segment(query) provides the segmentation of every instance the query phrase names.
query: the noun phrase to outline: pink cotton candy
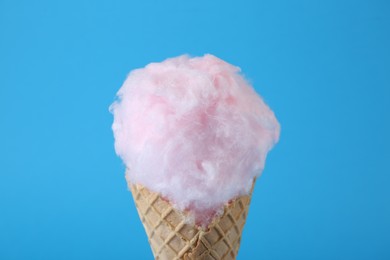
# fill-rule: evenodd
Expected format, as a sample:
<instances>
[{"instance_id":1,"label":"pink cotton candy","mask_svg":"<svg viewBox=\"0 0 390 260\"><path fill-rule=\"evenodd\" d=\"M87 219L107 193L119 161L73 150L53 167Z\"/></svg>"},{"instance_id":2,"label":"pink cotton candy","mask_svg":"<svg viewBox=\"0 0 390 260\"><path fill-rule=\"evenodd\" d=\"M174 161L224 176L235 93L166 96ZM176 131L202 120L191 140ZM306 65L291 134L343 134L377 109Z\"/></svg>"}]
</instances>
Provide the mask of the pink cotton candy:
<instances>
[{"instance_id":1,"label":"pink cotton candy","mask_svg":"<svg viewBox=\"0 0 390 260\"><path fill-rule=\"evenodd\" d=\"M110 108L114 116L113 128L115 139L115 149L127 167L126 177L129 182L141 184L165 197L179 210L187 211L193 220L200 225L207 225L214 215L223 208L224 204L238 196L248 194L254 178L259 176L263 170L267 153L279 139L280 126L273 113L239 72L239 68L225 62L212 55L192 58L184 56L168 59L160 63L151 63L144 68L132 71L117 94L119 98Z\"/></svg>"}]
</instances>

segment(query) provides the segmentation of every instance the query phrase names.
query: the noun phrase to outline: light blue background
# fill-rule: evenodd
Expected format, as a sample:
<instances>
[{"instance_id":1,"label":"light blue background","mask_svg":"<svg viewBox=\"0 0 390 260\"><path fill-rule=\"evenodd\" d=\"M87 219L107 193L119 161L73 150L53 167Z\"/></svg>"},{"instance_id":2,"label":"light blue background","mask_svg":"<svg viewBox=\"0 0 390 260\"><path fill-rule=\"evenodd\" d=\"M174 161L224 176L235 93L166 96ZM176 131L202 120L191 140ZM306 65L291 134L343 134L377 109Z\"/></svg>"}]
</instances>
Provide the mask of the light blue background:
<instances>
[{"instance_id":1,"label":"light blue background","mask_svg":"<svg viewBox=\"0 0 390 260\"><path fill-rule=\"evenodd\" d=\"M113 151L112 117L107 110L128 72L151 62L186 53L197 55L211 53L240 67L275 112L282 125L281 141L270 154L263 176L257 183L238 259L390 259L390 137L390 5L388 1L281 1L149 1L84 1L28 1L0 0L0 259L153 259L124 178L124 167Z\"/></svg>"}]
</instances>

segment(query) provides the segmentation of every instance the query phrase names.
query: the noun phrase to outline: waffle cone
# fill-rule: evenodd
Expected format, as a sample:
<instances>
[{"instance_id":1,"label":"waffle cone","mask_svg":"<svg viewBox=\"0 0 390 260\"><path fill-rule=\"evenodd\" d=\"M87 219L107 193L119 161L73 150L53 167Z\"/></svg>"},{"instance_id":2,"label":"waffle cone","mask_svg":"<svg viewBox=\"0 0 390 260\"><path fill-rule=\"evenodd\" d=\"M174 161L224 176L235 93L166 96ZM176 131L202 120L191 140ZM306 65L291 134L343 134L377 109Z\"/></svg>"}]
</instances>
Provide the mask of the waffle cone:
<instances>
[{"instance_id":1,"label":"waffle cone","mask_svg":"<svg viewBox=\"0 0 390 260\"><path fill-rule=\"evenodd\" d=\"M236 259L239 249L242 231L245 224L250 202L252 192L248 195L237 198L225 206L223 214L215 218L206 229L187 223L185 214L172 207L172 205L157 194L140 185L129 184L139 215L147 234L155 259L163 260L180 259Z\"/></svg>"}]
</instances>

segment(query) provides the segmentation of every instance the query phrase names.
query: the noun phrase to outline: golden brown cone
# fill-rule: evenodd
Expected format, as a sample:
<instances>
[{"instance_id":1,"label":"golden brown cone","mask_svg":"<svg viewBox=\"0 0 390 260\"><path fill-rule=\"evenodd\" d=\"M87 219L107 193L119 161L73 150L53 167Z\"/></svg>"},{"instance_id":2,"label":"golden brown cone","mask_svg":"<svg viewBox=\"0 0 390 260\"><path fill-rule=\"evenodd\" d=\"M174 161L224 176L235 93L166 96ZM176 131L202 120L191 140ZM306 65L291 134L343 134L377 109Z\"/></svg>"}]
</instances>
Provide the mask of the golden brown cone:
<instances>
[{"instance_id":1,"label":"golden brown cone","mask_svg":"<svg viewBox=\"0 0 390 260\"><path fill-rule=\"evenodd\" d=\"M248 212L252 191L246 196L239 197L224 207L224 211L222 215L215 218L206 231L200 227L187 223L184 213L179 211L172 207L172 205L157 194L140 185L129 184L139 215L147 234L154 256L156 260L189 259L236 259L239 249L242 231L245 224L246 218Z\"/></svg>"}]
</instances>

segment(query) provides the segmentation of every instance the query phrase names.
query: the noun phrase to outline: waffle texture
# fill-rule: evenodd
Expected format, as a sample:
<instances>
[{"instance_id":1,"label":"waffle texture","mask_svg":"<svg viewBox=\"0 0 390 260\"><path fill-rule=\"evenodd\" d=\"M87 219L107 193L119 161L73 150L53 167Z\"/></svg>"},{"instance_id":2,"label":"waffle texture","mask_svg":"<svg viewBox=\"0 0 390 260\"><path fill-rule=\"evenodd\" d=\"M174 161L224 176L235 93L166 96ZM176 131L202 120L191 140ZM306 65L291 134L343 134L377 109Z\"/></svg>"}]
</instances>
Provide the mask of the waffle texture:
<instances>
[{"instance_id":1,"label":"waffle texture","mask_svg":"<svg viewBox=\"0 0 390 260\"><path fill-rule=\"evenodd\" d=\"M188 259L236 259L239 249L242 231L244 227L249 207L252 191L249 195L240 197L232 201L224 207L224 211L222 215L215 218L206 230L194 225L187 223L184 213L177 210L167 201L157 194L140 185L129 184L139 215L147 234L154 256L156 260Z\"/></svg>"}]
</instances>

